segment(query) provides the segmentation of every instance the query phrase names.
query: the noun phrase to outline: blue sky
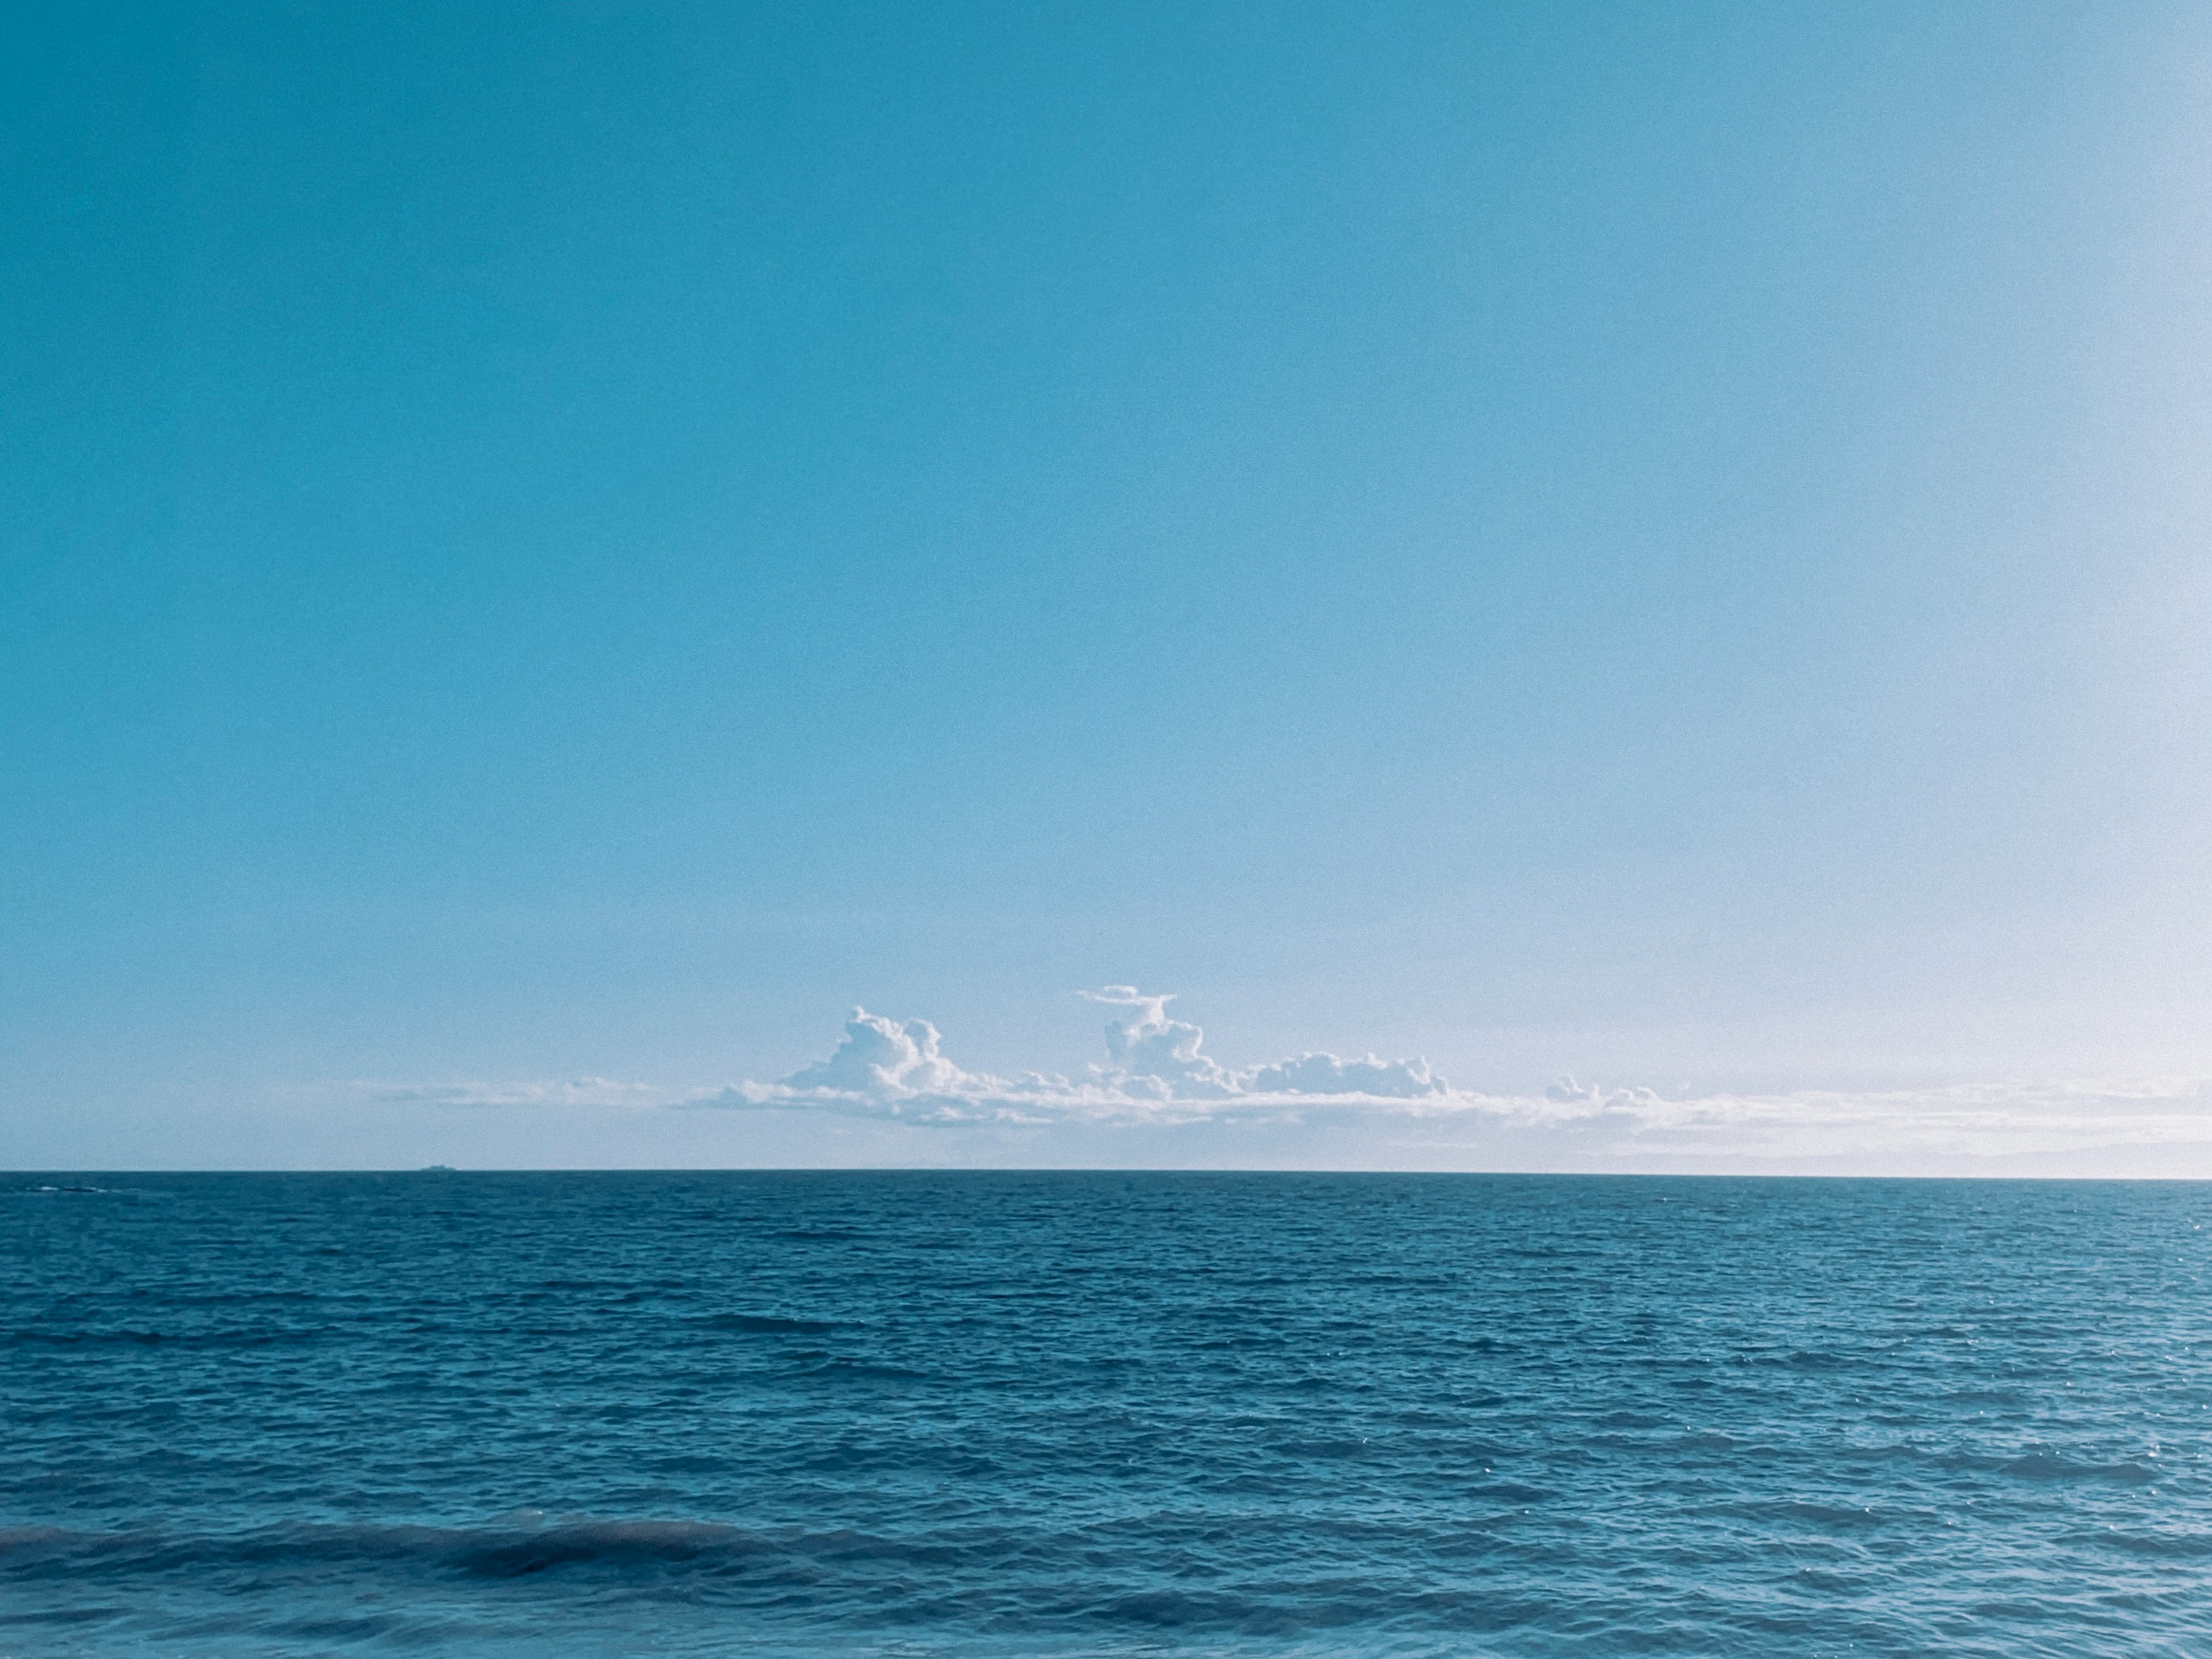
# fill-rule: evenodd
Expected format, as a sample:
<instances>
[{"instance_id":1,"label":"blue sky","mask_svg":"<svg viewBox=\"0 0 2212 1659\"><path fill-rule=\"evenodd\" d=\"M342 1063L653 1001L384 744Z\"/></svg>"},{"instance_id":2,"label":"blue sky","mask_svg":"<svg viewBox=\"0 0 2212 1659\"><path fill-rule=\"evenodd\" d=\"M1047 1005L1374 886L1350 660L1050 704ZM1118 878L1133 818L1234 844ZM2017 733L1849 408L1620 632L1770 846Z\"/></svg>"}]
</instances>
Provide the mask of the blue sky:
<instances>
[{"instance_id":1,"label":"blue sky","mask_svg":"<svg viewBox=\"0 0 2212 1659\"><path fill-rule=\"evenodd\" d=\"M936 1024L962 1078L1112 1067L1086 988L1166 994L1231 1070L1310 1051L1413 1058L1485 1098L1538 1101L1565 1072L1670 1100L1894 1100L2059 1087L2181 1101L2128 1168L2174 1168L2212 1069L2212 585L2207 565L2212 23L2188 5L1117 5L118 8L30 20L4 66L8 398L0 401L0 1162L27 1165L1071 1161L1619 1164L1651 1158L1885 1169L2118 1145L1907 1134L1875 1103L1862 1145L1650 1146L1449 1133L1413 1151L1355 1106L1170 1125L918 1129L817 1100L678 1110L823 1060L853 1006Z\"/></svg>"}]
</instances>

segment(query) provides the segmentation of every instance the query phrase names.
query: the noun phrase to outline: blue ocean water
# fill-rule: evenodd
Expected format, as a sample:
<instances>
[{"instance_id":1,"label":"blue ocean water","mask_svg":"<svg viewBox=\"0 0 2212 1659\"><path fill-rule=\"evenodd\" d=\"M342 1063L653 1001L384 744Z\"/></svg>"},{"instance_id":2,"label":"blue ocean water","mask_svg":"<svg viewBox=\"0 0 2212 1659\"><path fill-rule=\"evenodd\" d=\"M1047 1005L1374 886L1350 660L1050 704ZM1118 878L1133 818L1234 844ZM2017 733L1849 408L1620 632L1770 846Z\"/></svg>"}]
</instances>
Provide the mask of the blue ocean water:
<instances>
[{"instance_id":1,"label":"blue ocean water","mask_svg":"<svg viewBox=\"0 0 2212 1659\"><path fill-rule=\"evenodd\" d=\"M0 1486L0 1656L547 1655L2183 1655L2212 1654L2212 1188L2176 1184L1171 1174L424 1174L21 1176L0 1182L7 1309Z\"/></svg>"}]
</instances>

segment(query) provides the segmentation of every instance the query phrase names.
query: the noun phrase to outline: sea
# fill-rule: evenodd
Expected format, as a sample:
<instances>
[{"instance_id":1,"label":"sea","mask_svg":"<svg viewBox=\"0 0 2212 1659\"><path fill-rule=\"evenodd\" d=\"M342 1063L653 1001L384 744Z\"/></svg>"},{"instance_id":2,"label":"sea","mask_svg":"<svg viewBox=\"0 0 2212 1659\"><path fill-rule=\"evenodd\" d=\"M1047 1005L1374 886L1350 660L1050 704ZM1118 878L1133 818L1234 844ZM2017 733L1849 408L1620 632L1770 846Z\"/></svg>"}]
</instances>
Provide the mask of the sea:
<instances>
[{"instance_id":1,"label":"sea","mask_svg":"<svg viewBox=\"0 0 2212 1659\"><path fill-rule=\"evenodd\" d=\"M475 1173L0 1176L0 1659L124 1656L2208 1656L2212 1647L2212 1186L2160 1183L1198 1173Z\"/></svg>"}]
</instances>

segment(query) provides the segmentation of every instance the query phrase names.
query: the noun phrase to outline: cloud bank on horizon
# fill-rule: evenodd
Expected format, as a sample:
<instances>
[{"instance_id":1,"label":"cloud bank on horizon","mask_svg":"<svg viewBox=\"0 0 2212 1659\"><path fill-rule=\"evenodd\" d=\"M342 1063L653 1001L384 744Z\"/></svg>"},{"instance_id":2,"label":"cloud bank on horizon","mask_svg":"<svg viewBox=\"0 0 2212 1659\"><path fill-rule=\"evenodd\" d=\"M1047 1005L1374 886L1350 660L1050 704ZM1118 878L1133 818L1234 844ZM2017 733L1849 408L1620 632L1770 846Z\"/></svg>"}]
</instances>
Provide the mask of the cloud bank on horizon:
<instances>
[{"instance_id":1,"label":"cloud bank on horizon","mask_svg":"<svg viewBox=\"0 0 2212 1659\"><path fill-rule=\"evenodd\" d=\"M1665 1094L1645 1087L1604 1087L1569 1076L1530 1094L1490 1094L1455 1086L1423 1060L1311 1052L1238 1068L1205 1052L1203 1030L1168 1012L1170 998L1119 984L1080 994L1115 1012L1104 1029L1104 1056L1077 1077L1030 1071L1007 1077L960 1066L932 1022L854 1011L830 1053L774 1083L743 1082L710 1091L592 1076L556 1081L352 1082L314 1087L392 1109L466 1109L507 1159L500 1134L524 1136L533 1152L606 1144L594 1136L628 1135L621 1158L651 1160L656 1114L742 1112L775 1121L768 1141L779 1161L1091 1164L1146 1166L1641 1170L1645 1172L2212 1176L2212 1079L2202 1076L1984 1079L1883 1090L1808 1088L1782 1092Z\"/></svg>"},{"instance_id":2,"label":"cloud bank on horizon","mask_svg":"<svg viewBox=\"0 0 2212 1659\"><path fill-rule=\"evenodd\" d=\"M1483 1146L1547 1146L1602 1162L1640 1157L1695 1159L1708 1157L1808 1162L1921 1152L1943 1157L2016 1157L2096 1147L2202 1147L2212 1139L2212 1079L2174 1078L2049 1082L2008 1080L1885 1091L1827 1090L1671 1099L1645 1087L1609 1089L1563 1076L1536 1096L1496 1096L1455 1088L1420 1059L1351 1058L1315 1051L1240 1070L1205 1054L1201 1028L1167 1014L1169 997L1111 985L1082 996L1124 1012L1105 1027L1107 1058L1080 1078L1032 1072L1009 1078L964 1069L945 1054L939 1030L927 1019L895 1020L856 1007L832 1054L774 1084L747 1082L676 1103L686 1107L814 1111L920 1126L1195 1125L1272 1121L1367 1125L1377 1133Z\"/></svg>"}]
</instances>

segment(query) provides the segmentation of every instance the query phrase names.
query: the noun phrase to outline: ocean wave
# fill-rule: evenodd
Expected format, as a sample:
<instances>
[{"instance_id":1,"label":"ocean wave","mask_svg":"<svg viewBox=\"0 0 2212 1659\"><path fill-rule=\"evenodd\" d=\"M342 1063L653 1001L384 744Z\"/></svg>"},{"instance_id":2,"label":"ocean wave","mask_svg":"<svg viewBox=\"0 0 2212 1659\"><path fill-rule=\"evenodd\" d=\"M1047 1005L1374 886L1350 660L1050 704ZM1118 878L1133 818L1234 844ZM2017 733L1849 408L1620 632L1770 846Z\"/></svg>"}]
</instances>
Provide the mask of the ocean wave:
<instances>
[{"instance_id":1,"label":"ocean wave","mask_svg":"<svg viewBox=\"0 0 2212 1659\"><path fill-rule=\"evenodd\" d=\"M737 1313L726 1313L701 1317L687 1322L696 1328L720 1332L767 1334L824 1334L838 1328L837 1322L823 1320Z\"/></svg>"},{"instance_id":2,"label":"ocean wave","mask_svg":"<svg viewBox=\"0 0 2212 1659\"><path fill-rule=\"evenodd\" d=\"M2118 1527L2069 1534L2066 1540L2141 1556L2188 1561L2212 1559L2212 1533L2197 1531L2132 1532Z\"/></svg>"},{"instance_id":3,"label":"ocean wave","mask_svg":"<svg viewBox=\"0 0 2212 1659\"><path fill-rule=\"evenodd\" d=\"M2002 1464L2001 1472L2021 1479L2051 1482L2095 1482L2133 1486L2148 1484L2158 1479L2156 1470L2136 1462L2075 1462L2048 1449L2038 1449Z\"/></svg>"},{"instance_id":4,"label":"ocean wave","mask_svg":"<svg viewBox=\"0 0 2212 1659\"><path fill-rule=\"evenodd\" d=\"M625 1567L661 1563L727 1562L774 1548L759 1536L727 1524L698 1520L576 1520L462 1529L415 1526L280 1525L232 1534L91 1533L51 1528L26 1528L0 1532L0 1576L29 1577L88 1571L111 1579L127 1574L187 1572L205 1569L408 1563L476 1577L522 1577L563 1566L602 1565Z\"/></svg>"},{"instance_id":5,"label":"ocean wave","mask_svg":"<svg viewBox=\"0 0 2212 1659\"><path fill-rule=\"evenodd\" d=\"M144 1348L167 1346L188 1347L249 1347L312 1341L327 1334L327 1328L228 1328L204 1331L123 1328L52 1329L21 1328L0 1332L0 1343L67 1347L106 1345Z\"/></svg>"}]
</instances>

